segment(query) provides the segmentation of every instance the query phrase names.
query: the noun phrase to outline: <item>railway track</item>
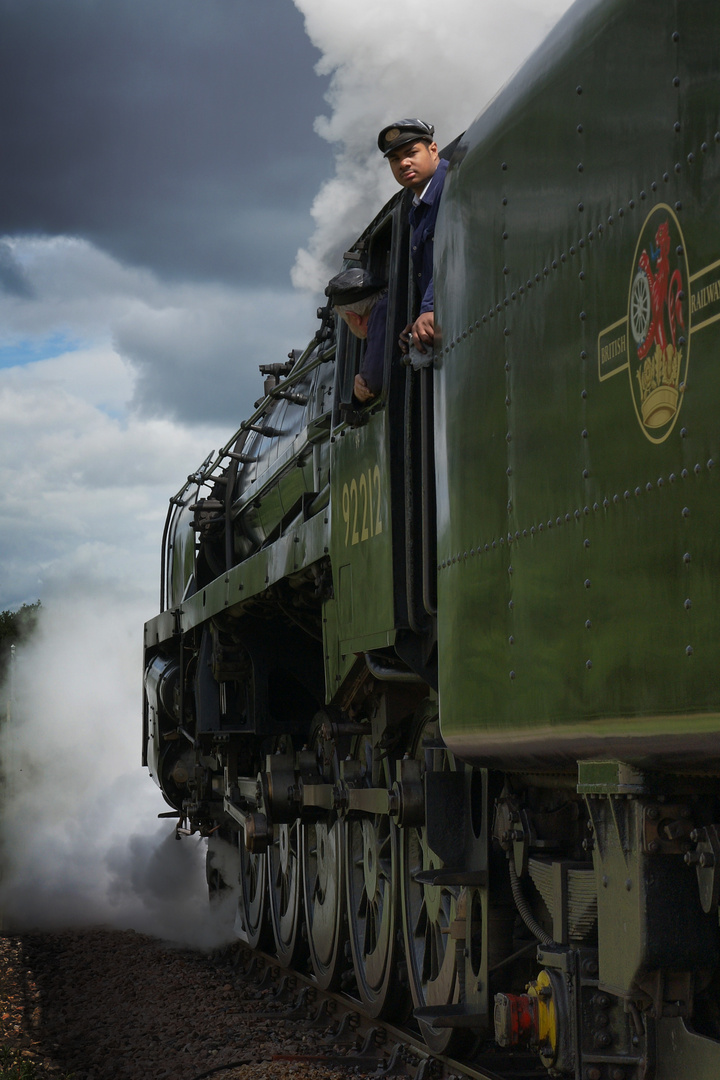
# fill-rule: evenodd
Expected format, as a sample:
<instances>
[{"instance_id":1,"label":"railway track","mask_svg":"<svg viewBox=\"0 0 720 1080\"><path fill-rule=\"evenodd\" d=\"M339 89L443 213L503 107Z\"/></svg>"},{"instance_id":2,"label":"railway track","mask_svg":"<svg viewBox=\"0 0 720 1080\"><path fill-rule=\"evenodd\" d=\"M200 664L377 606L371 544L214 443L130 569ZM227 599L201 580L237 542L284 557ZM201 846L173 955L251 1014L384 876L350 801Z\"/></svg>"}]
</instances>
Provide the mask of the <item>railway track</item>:
<instances>
[{"instance_id":1,"label":"railway track","mask_svg":"<svg viewBox=\"0 0 720 1080\"><path fill-rule=\"evenodd\" d=\"M277 958L239 942L226 949L218 959L232 968L234 975L252 988L246 994L248 1009L255 1021L271 1021L279 1024L301 1024L312 1036L313 1054L276 1054L274 1060L301 1061L309 1060L356 1073L381 1077L403 1076L418 1080L459 1080L465 1076L474 1080L537 1080L548 1075L529 1055L503 1056L501 1074L493 1068L492 1053L476 1053L463 1060L432 1053L410 1021L407 1025L391 1024L365 1014L359 1001L351 995L322 990L313 977L297 970L288 971L277 964ZM226 1065L202 1074L220 1076L232 1066Z\"/></svg>"}]
</instances>

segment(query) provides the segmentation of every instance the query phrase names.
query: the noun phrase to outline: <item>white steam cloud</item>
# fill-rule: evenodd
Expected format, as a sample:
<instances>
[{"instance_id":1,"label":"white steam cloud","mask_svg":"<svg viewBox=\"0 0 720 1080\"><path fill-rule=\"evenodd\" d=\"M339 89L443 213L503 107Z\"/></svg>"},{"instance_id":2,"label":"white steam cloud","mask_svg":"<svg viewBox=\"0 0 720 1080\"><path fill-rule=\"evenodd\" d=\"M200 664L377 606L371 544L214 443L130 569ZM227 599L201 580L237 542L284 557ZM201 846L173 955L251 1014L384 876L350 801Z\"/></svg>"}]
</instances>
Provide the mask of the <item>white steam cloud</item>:
<instances>
[{"instance_id":1,"label":"white steam cloud","mask_svg":"<svg viewBox=\"0 0 720 1080\"><path fill-rule=\"evenodd\" d=\"M137 600L107 593L103 596L72 595L41 608L38 632L30 645L18 647L9 717L3 716L0 743L2 770L0 924L12 930L98 924L136 931L209 948L231 938L234 910L209 909L204 870L206 843L197 837L174 838L174 821L157 822L157 814L169 809L140 765L139 685L141 668L141 630L144 614Z\"/></svg>"},{"instance_id":2,"label":"white steam cloud","mask_svg":"<svg viewBox=\"0 0 720 1080\"><path fill-rule=\"evenodd\" d=\"M447 144L465 130L569 6L571 0L505 0L504 4L482 0L357 0L293 0L305 19L306 33L323 55L317 66L318 73L332 76L327 98L332 113L316 119L316 132L337 147L335 176L322 186L311 209L316 226L308 247L299 250L291 276L295 287L321 291L332 274L337 272L343 251L397 188L377 148L376 137L382 127L401 117L420 117L434 124L439 146Z\"/></svg>"}]
</instances>

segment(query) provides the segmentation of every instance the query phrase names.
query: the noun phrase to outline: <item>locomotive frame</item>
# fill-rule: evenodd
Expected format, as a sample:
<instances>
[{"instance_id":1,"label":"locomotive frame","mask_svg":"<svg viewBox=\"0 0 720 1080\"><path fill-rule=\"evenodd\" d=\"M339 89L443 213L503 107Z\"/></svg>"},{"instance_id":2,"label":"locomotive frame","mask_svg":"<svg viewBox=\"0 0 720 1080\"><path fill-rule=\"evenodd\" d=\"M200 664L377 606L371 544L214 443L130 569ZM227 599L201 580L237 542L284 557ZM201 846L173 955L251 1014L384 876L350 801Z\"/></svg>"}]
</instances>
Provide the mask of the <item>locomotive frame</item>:
<instances>
[{"instance_id":1,"label":"locomotive frame","mask_svg":"<svg viewBox=\"0 0 720 1080\"><path fill-rule=\"evenodd\" d=\"M407 196L401 193L383 208L344 258L389 280L384 389L375 401L357 411L350 398L362 346L323 308L316 338L286 363L262 365L266 392L251 416L172 498L163 543L161 612L145 626L144 761L186 829L210 836L209 885L224 886L220 848L227 843L238 857L238 930L253 947L271 946L284 966L308 965L321 987L345 987L373 1017L413 1018L434 1053L465 1052L507 1076L518 1070L595 1080L715 1080L720 1070L720 687L717 680L720 541L717 530L719 282L720 10L713 1L580 0L523 69L452 148L436 235L435 284L439 341L430 365L401 365L393 344L415 306L408 257Z\"/></svg>"}]
</instances>

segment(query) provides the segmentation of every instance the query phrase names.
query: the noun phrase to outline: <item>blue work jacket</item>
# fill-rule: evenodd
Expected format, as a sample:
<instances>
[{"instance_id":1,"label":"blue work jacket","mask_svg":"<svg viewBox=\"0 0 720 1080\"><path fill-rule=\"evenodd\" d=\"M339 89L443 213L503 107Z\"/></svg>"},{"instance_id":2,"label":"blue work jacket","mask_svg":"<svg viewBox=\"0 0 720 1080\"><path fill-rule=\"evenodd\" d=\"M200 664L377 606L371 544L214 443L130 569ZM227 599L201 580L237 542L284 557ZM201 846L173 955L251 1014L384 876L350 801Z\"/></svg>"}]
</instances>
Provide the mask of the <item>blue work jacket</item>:
<instances>
[{"instance_id":1,"label":"blue work jacket","mask_svg":"<svg viewBox=\"0 0 720 1080\"><path fill-rule=\"evenodd\" d=\"M411 255L414 277L421 300L420 313L434 310L433 263L435 223L437 218L442 190L449 161L441 159L434 175L418 204L412 206L409 215L409 221L412 229L411 242Z\"/></svg>"}]
</instances>

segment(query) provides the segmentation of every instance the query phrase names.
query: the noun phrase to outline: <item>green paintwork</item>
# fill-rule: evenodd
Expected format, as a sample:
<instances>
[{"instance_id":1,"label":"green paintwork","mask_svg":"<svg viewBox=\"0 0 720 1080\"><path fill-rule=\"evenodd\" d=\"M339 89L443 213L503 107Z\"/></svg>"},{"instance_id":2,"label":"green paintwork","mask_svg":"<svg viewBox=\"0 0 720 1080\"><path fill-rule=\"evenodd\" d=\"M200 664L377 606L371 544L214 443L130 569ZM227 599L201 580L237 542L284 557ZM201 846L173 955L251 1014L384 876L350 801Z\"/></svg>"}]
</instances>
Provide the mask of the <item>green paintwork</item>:
<instances>
[{"instance_id":1,"label":"green paintwork","mask_svg":"<svg viewBox=\"0 0 720 1080\"><path fill-rule=\"evenodd\" d=\"M714 136L718 128L720 7L708 0L683 5L614 1L573 7L557 34L466 133L449 171L436 236L436 291L443 346L436 372L440 698L443 736L460 755L507 765L567 761L595 753L661 764L683 738L661 742L665 717L689 715L714 737L720 732L720 682L717 678L720 540L716 522L720 458L720 320L720 229L720 147ZM685 325L678 412L659 428L644 427L636 388L639 363L628 324L629 298L643 248L650 250L663 221L671 233L670 269L683 277ZM625 734L633 737L631 754L618 752Z\"/></svg>"},{"instance_id":2,"label":"green paintwork","mask_svg":"<svg viewBox=\"0 0 720 1080\"><path fill-rule=\"evenodd\" d=\"M390 508L390 471L387 409L381 408L358 427L342 427L336 432L331 455L331 525L330 552L332 561L334 598L325 608L326 680L330 697L355 662L355 654L390 645L394 639L395 620L392 551L392 526Z\"/></svg>"}]
</instances>

